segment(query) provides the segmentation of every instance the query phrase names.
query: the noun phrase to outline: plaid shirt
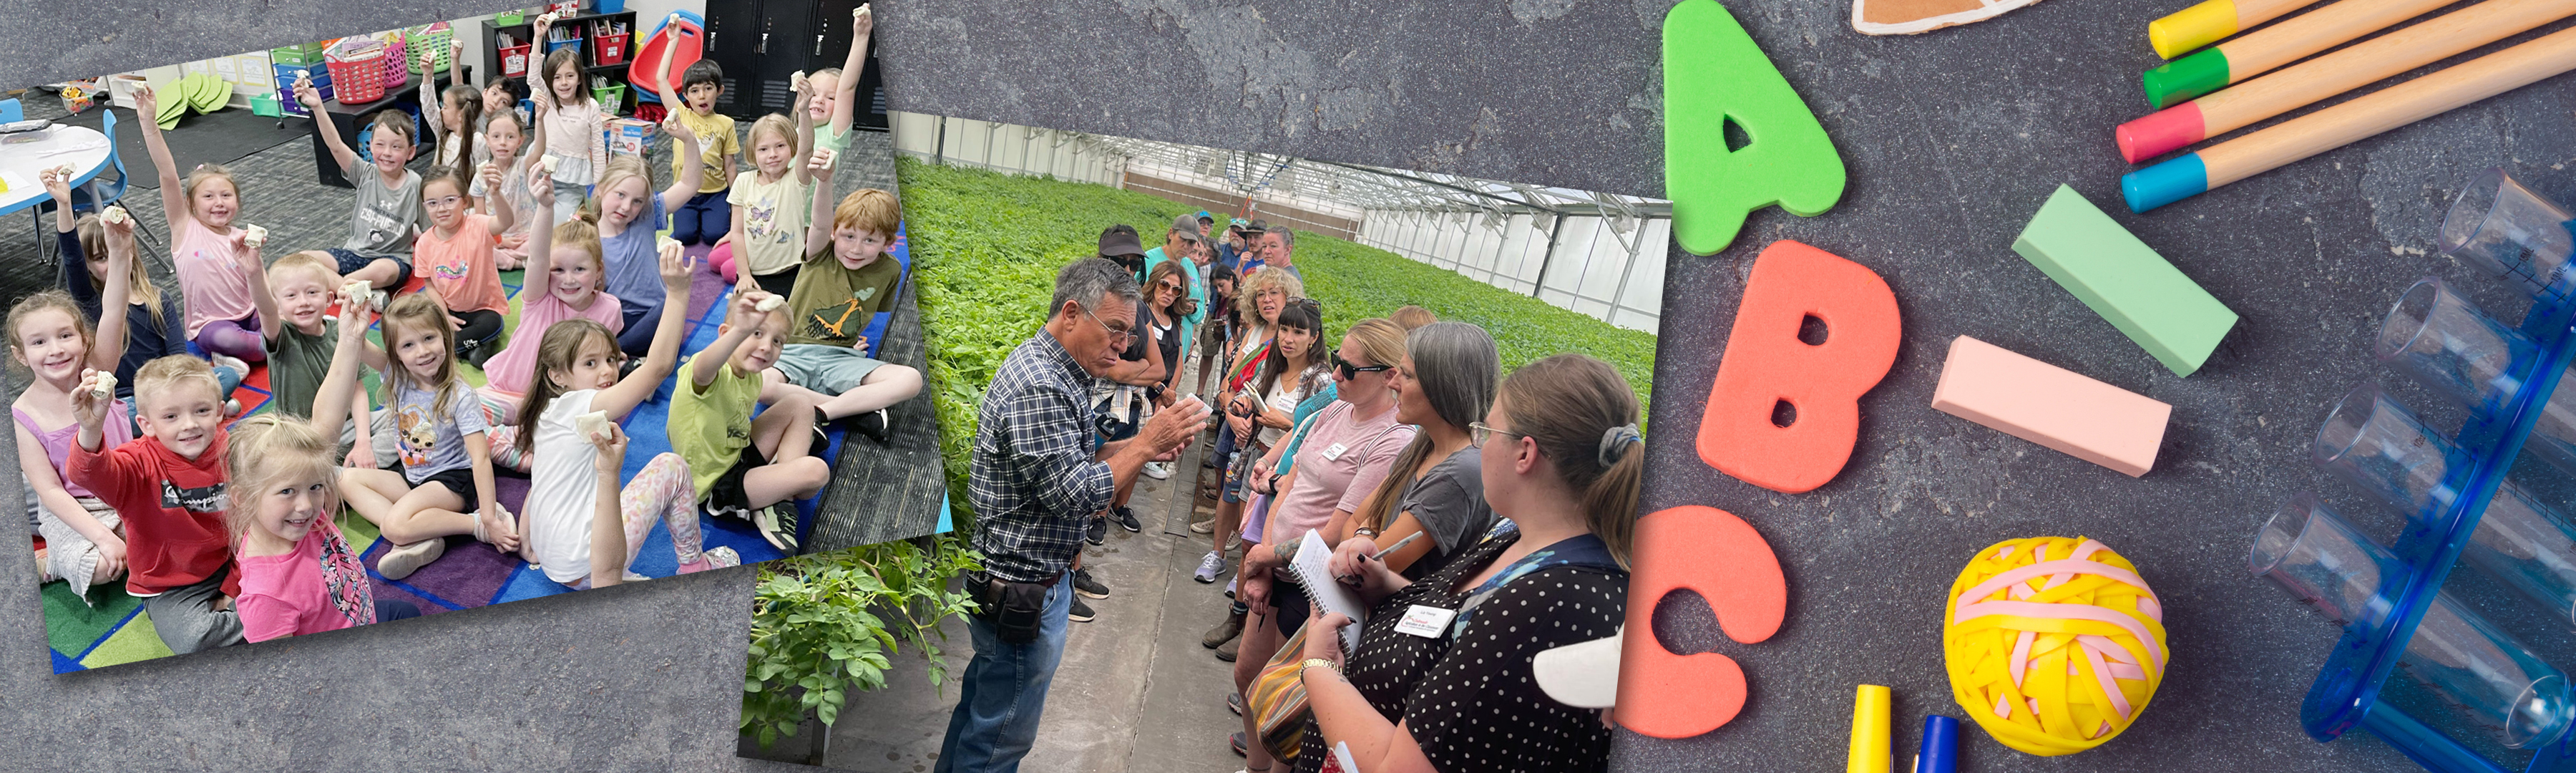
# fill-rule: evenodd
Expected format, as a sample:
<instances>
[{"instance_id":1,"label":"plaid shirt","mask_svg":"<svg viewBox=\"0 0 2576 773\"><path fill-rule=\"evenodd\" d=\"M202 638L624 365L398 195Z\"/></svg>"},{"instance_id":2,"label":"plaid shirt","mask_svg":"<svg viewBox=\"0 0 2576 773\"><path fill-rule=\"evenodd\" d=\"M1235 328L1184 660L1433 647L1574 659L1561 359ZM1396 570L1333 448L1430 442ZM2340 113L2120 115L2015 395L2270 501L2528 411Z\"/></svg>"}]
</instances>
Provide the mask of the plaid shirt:
<instances>
[{"instance_id":1,"label":"plaid shirt","mask_svg":"<svg viewBox=\"0 0 2576 773\"><path fill-rule=\"evenodd\" d=\"M1108 465L1095 459L1098 438L1088 397L1095 381L1051 334L1043 330L1013 350L1002 364L982 404L969 461L969 498L979 518L972 545L984 554L987 573L1008 582L1041 582L1067 570L1083 541L1088 519L1104 510L1114 497L1114 480Z\"/></svg>"}]
</instances>

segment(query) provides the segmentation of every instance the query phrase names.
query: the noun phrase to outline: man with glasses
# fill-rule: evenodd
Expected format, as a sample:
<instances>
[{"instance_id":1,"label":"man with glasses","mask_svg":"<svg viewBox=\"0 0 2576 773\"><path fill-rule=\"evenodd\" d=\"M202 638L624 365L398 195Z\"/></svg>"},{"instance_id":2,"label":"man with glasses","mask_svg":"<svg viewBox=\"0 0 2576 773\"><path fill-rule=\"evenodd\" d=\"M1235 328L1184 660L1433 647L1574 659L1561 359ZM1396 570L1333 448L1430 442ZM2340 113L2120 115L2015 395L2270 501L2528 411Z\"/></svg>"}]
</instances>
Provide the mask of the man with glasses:
<instances>
[{"instance_id":1,"label":"man with glasses","mask_svg":"<svg viewBox=\"0 0 2576 773\"><path fill-rule=\"evenodd\" d=\"M1116 491L1132 484L1145 462L1176 450L1192 440L1209 415L1205 406L1188 399L1144 422L1131 440L1101 443L1090 398L1093 382L1124 366L1121 353L1135 334L1139 288L1122 266L1088 257L1060 270L1046 326L1005 358L981 406L969 460L969 498L979 516L972 546L983 554L985 570L969 574L966 585L982 609L968 620L975 655L959 678L960 698L947 730L935 770L939 773L1013 772L1033 744L1053 673L1060 660L1074 592L1066 576L1083 543L1085 525L1109 505Z\"/></svg>"}]
</instances>

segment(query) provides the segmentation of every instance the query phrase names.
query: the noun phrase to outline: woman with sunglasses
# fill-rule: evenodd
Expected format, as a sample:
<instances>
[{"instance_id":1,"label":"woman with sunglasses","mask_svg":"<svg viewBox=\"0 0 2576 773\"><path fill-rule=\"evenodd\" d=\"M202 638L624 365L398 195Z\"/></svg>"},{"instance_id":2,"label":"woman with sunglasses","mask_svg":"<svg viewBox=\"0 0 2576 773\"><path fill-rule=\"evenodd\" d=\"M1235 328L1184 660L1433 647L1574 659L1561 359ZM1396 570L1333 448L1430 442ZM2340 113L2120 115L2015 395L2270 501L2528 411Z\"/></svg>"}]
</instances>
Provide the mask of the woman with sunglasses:
<instances>
[{"instance_id":1,"label":"woman with sunglasses","mask_svg":"<svg viewBox=\"0 0 2576 773\"><path fill-rule=\"evenodd\" d=\"M1469 425L1483 417L1493 402L1499 370L1497 344L1481 327L1454 321L1421 326L1410 334L1407 355L1388 381L1395 393L1396 420L1422 428L1382 480L1349 517L1336 519L1325 536L1336 545L1356 540L1369 555L1418 531L1430 534L1382 558L1386 567L1411 580L1436 571L1490 528L1494 520L1479 475L1480 455L1470 436Z\"/></svg>"},{"instance_id":2,"label":"woman with sunglasses","mask_svg":"<svg viewBox=\"0 0 2576 773\"><path fill-rule=\"evenodd\" d=\"M1470 425L1470 444L1481 448L1478 476L1502 520L1484 540L1466 548L1440 570L1414 582L1389 569L1364 540L1344 541L1329 563L1329 571L1353 584L1370 606L1358 647L1345 659L1338 632L1350 620L1333 613L1310 620L1301 672L1312 714L1297 760L1299 770L1314 770L1336 744L1349 744L1358 769L1374 773L1560 771L1605 771L1611 734L1597 711L1557 704L1536 685L1529 663L1539 651L1611 636L1624 620L1631 534L1643 461L1636 395L1607 363L1579 354L1561 354L1526 365L1506 379L1484 421ZM1424 617L1424 607L1455 614L1430 638L1400 631L1404 620Z\"/></svg>"},{"instance_id":3,"label":"woman with sunglasses","mask_svg":"<svg viewBox=\"0 0 2576 773\"><path fill-rule=\"evenodd\" d=\"M1165 370L1150 392L1153 400L1144 413L1149 416L1156 410L1174 404L1179 396L1175 387L1183 356L1183 320L1191 311L1194 304L1187 291L1187 264L1181 261L1167 260L1156 264L1143 288L1150 316L1139 320L1147 330L1151 345L1158 349ZM1160 461L1146 463L1143 474L1158 480L1167 479L1173 474L1172 462Z\"/></svg>"},{"instance_id":4,"label":"woman with sunglasses","mask_svg":"<svg viewBox=\"0 0 2576 773\"><path fill-rule=\"evenodd\" d=\"M1247 550L1237 596L1254 613L1245 625L1234 675L1241 696L1288 634L1304 624L1310 604L1303 589L1293 582L1276 581L1272 571L1287 564L1275 546L1295 546L1311 531L1332 542L1328 524L1347 518L1385 475L1414 436L1415 429L1398 421L1393 392L1386 387L1390 364L1404 358L1405 334L1399 326L1386 319L1368 319L1353 326L1329 356L1336 397L1298 425L1294 442L1280 444L1255 465L1253 486L1261 493L1275 493L1257 545ZM1266 768L1270 761L1266 751L1248 747L1250 769ZM1297 447L1284 474L1268 474L1292 444ZM1260 712L1245 712L1247 739Z\"/></svg>"},{"instance_id":5,"label":"woman with sunglasses","mask_svg":"<svg viewBox=\"0 0 2576 773\"><path fill-rule=\"evenodd\" d=\"M1249 493L1241 488L1239 470L1248 472L1249 458L1235 452L1249 443L1248 429L1239 432L1233 419L1237 414L1234 399L1262 373L1262 365L1270 359L1277 327L1292 299L1303 300L1303 282L1287 271L1249 276L1243 280L1236 300L1243 319L1223 372L1225 394L1207 403L1220 409L1228 420L1220 424L1216 452L1221 479L1214 495L1219 501L1212 536L1212 551L1222 556L1228 542L1242 526L1243 504Z\"/></svg>"}]
</instances>

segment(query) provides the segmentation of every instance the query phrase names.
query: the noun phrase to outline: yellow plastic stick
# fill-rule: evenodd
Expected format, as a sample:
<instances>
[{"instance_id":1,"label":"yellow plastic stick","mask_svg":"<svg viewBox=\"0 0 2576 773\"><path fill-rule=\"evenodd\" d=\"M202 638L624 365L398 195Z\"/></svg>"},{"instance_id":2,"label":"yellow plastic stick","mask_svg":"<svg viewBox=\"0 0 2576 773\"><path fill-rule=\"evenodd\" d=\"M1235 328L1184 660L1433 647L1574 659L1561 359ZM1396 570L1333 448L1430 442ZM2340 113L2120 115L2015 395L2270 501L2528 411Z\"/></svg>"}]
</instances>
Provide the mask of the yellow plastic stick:
<instances>
[{"instance_id":1,"label":"yellow plastic stick","mask_svg":"<svg viewBox=\"0 0 2576 773\"><path fill-rule=\"evenodd\" d=\"M1857 686L1846 773L1888 773L1892 770L1891 735L1891 690L1885 686L1864 684Z\"/></svg>"}]
</instances>

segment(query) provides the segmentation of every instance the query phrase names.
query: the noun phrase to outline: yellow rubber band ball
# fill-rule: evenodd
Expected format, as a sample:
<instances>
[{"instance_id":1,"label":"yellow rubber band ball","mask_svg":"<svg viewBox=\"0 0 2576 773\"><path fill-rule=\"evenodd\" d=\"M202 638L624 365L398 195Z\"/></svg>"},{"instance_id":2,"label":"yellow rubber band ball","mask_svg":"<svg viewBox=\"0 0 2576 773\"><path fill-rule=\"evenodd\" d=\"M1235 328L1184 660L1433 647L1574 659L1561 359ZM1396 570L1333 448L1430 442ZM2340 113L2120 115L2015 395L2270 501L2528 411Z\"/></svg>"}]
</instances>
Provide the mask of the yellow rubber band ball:
<instances>
[{"instance_id":1,"label":"yellow rubber band ball","mask_svg":"<svg viewBox=\"0 0 2576 773\"><path fill-rule=\"evenodd\" d=\"M2039 537L2001 542L1980 551L1953 583L1945 610L1943 644L1954 698L1994 739L2013 749L2040 756L2066 755L2090 749L2120 734L2141 714L2160 683L2170 656L2158 600L2130 562L2100 543L2086 538Z\"/></svg>"}]
</instances>

